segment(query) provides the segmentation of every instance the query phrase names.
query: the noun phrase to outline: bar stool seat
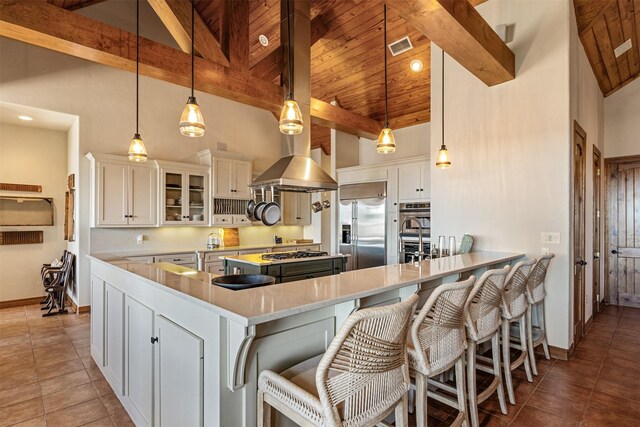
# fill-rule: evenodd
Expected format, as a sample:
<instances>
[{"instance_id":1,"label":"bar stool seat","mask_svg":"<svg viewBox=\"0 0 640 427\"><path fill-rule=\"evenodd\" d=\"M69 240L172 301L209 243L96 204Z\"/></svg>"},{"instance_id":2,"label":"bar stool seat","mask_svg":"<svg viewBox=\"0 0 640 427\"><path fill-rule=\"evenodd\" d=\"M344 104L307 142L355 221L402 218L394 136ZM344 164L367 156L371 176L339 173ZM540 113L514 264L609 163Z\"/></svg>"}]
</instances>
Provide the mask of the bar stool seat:
<instances>
[{"instance_id":1,"label":"bar stool seat","mask_svg":"<svg viewBox=\"0 0 640 427\"><path fill-rule=\"evenodd\" d=\"M410 321L418 301L418 295L413 295L404 301L393 305L363 309L351 314L342 326L324 354L302 362L280 373L267 370L261 372L258 381L258 409L257 423L259 427L271 425L271 408L274 408L298 424L305 426L374 426L395 411L396 426L407 426L407 392L410 386L406 349L406 343Z\"/></svg>"}]
</instances>

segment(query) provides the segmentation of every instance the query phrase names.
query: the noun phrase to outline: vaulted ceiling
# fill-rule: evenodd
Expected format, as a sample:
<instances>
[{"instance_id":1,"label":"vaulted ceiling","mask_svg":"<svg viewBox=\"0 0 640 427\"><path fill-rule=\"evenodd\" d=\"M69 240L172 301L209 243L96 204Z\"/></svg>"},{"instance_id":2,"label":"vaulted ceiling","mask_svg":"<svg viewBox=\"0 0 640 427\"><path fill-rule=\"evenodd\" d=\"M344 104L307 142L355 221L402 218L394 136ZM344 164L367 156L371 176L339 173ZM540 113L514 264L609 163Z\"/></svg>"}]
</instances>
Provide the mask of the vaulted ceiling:
<instances>
[{"instance_id":1,"label":"vaulted ceiling","mask_svg":"<svg viewBox=\"0 0 640 427\"><path fill-rule=\"evenodd\" d=\"M579 35L586 53L603 94L607 96L614 92L635 79L640 75L640 0L574 0L574 4ZM631 48L617 57L613 51L627 40L631 40Z\"/></svg>"},{"instance_id":2,"label":"vaulted ceiling","mask_svg":"<svg viewBox=\"0 0 640 427\"><path fill-rule=\"evenodd\" d=\"M312 146L328 151L328 132L321 130L323 126L355 128L373 136L385 117L384 90L383 0L311 0L311 46ZM463 65L489 85L498 84L514 77L514 56L472 7L487 0L471 0L463 5L458 2L454 8L448 0L426 0L418 6L398 0L388 8L387 42L391 43L408 35L414 48L393 57L388 50L389 121L393 129L430 121L430 41L425 34L434 28L440 38L434 40ZM280 85L283 57L280 41L281 0L252 0L231 2L227 0L196 0L196 54L206 60L210 70L221 70L220 78L234 70L243 78L246 68L253 82L263 94L268 94L270 99L262 104L251 100L246 103L273 110L274 90ZM184 53L189 51L190 8L188 0L148 0ZM248 15L249 45L238 48L228 33L237 27L246 32L246 17L233 12L234 5L239 5ZM104 1L114 2L121 0L46 0L50 4L70 11ZM100 40L74 40L83 48L94 49L101 46ZM38 31L48 36L64 34L64 28L53 30L40 27ZM418 58L423 64L422 70L415 72L410 69L410 61ZM19 20L21 26L32 27L32 23L18 17L9 17L12 26ZM162 79L182 82L182 76L175 77L162 73ZM213 78L211 83L204 83L213 94L217 89L211 85L220 79ZM270 42L264 47L258 40L263 34ZM90 22L68 23L71 28ZM116 28L104 28L117 37ZM239 52L246 52L247 58L238 59ZM35 38L32 43L50 46ZM219 90L234 90L226 81L227 87ZM340 109L329 106L335 100ZM29 39L34 31L31 27L27 33Z\"/></svg>"}]
</instances>

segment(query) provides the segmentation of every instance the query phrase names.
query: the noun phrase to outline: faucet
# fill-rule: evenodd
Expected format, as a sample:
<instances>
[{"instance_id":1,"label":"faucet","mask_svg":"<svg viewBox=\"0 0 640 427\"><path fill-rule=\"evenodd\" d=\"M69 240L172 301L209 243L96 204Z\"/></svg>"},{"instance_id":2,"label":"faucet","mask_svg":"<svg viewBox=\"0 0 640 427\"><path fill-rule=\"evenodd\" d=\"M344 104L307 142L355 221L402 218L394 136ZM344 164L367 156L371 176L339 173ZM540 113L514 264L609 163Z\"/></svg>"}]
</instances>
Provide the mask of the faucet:
<instances>
[{"instance_id":1,"label":"faucet","mask_svg":"<svg viewBox=\"0 0 640 427\"><path fill-rule=\"evenodd\" d=\"M424 255L428 255L423 252L423 228L420 222L417 217L411 216L407 216L403 221L399 229L399 234L398 232L399 240L399 247L398 249L400 254L404 253L402 243L402 232L407 222L413 220L417 223L418 227L418 238L419 250L412 254L412 263L414 262L416 255L418 258L418 262L422 261Z\"/></svg>"}]
</instances>

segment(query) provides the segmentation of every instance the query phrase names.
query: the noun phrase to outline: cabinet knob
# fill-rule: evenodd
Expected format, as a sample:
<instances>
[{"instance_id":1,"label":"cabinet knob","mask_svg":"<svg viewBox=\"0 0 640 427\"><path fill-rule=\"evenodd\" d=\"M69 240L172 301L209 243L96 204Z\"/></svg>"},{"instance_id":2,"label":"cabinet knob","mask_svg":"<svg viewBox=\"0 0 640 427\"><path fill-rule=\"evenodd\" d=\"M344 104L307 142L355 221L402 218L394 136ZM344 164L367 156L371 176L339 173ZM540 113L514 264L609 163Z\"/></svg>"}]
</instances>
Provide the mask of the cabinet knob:
<instances>
[{"instance_id":1,"label":"cabinet knob","mask_svg":"<svg viewBox=\"0 0 640 427\"><path fill-rule=\"evenodd\" d=\"M421 187L420 191L424 191L423 187L422 189Z\"/></svg>"},{"instance_id":2,"label":"cabinet knob","mask_svg":"<svg viewBox=\"0 0 640 427\"><path fill-rule=\"evenodd\" d=\"M419 192L421 190L417 188L416 187L416 192Z\"/></svg>"},{"instance_id":3,"label":"cabinet knob","mask_svg":"<svg viewBox=\"0 0 640 427\"><path fill-rule=\"evenodd\" d=\"M158 342L158 337L151 337L151 344L153 344L157 342Z\"/></svg>"}]
</instances>

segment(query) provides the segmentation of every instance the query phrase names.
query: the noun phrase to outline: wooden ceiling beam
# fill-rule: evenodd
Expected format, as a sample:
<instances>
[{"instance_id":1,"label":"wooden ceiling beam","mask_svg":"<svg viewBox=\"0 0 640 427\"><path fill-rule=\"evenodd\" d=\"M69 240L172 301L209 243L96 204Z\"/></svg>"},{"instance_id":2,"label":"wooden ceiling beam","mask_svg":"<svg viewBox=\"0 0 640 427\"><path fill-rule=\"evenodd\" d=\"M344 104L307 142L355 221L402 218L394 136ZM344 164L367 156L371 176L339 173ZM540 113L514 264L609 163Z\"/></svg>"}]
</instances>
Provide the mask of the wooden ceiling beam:
<instances>
[{"instance_id":1,"label":"wooden ceiling beam","mask_svg":"<svg viewBox=\"0 0 640 427\"><path fill-rule=\"evenodd\" d=\"M151 6L157 14L169 32L183 51L187 53L191 53L191 3L187 0L148 0ZM225 66L229 66L229 59L222 50L220 45L198 13L196 12L194 18L195 29L194 34L194 46L197 53L205 59Z\"/></svg>"},{"instance_id":2,"label":"wooden ceiling beam","mask_svg":"<svg viewBox=\"0 0 640 427\"><path fill-rule=\"evenodd\" d=\"M58 7L64 8L68 10L73 11L97 4L106 1L104 0L77 0L69 2L65 0L46 0L51 4Z\"/></svg>"},{"instance_id":3,"label":"wooden ceiling beam","mask_svg":"<svg viewBox=\"0 0 640 427\"><path fill-rule=\"evenodd\" d=\"M415 28L439 46L459 63L486 84L492 86L509 81L515 78L515 57L513 53L494 31L491 27L468 1L444 0L386 0L387 4Z\"/></svg>"},{"instance_id":4,"label":"wooden ceiling beam","mask_svg":"<svg viewBox=\"0 0 640 427\"><path fill-rule=\"evenodd\" d=\"M250 5L247 0L226 0L221 3L220 43L222 50L229 60L231 68L237 71L245 73L249 72L249 19Z\"/></svg>"},{"instance_id":5,"label":"wooden ceiling beam","mask_svg":"<svg viewBox=\"0 0 640 427\"><path fill-rule=\"evenodd\" d=\"M135 35L103 23L46 3L17 0L0 0L0 36L9 38L123 70L135 72ZM235 71L196 56L195 61L195 82L197 90L270 111L278 116L283 102L282 88L270 83ZM191 55L141 37L140 42L140 74L186 87L191 86ZM379 133L381 126L377 121L312 98L311 103L311 121L346 132L371 138Z\"/></svg>"}]
</instances>

